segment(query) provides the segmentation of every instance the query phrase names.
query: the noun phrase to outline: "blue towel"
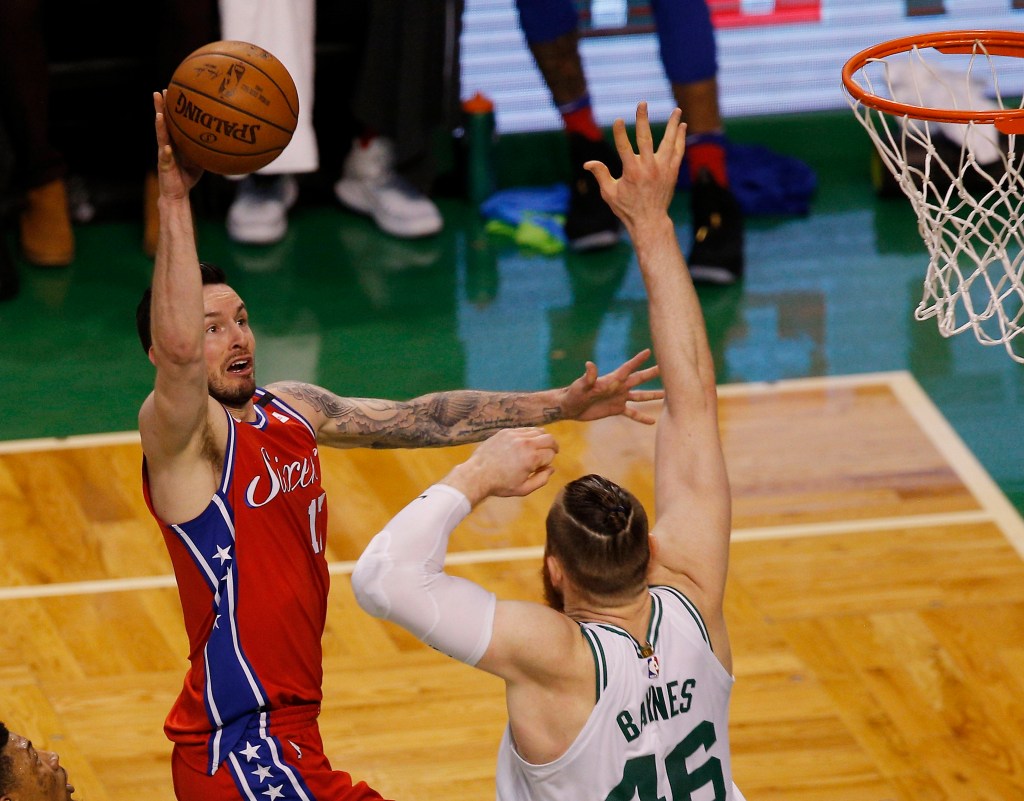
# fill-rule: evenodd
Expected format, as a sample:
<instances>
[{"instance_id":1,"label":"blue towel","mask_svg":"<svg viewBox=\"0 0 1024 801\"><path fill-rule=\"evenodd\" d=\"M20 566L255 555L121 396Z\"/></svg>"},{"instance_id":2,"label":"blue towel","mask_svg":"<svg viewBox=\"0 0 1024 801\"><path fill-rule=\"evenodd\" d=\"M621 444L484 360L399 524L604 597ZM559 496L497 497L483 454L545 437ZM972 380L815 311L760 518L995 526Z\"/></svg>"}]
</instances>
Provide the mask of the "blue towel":
<instances>
[{"instance_id":1,"label":"blue towel","mask_svg":"<svg viewBox=\"0 0 1024 801\"><path fill-rule=\"evenodd\" d=\"M565 215L568 206L569 190L568 185L559 183L547 186L529 187L516 187L498 191L485 200L480 207L481 214L488 219L497 219L513 226L518 225L527 213L557 215Z\"/></svg>"},{"instance_id":2,"label":"blue towel","mask_svg":"<svg viewBox=\"0 0 1024 801\"><path fill-rule=\"evenodd\" d=\"M536 187L518 187L498 191L486 199L480 206L480 212L485 219L502 224L488 227L493 231L502 230L500 225L506 226L519 244L533 247L547 253L559 252L566 246L567 240L564 233L564 220L569 198L569 188L565 183Z\"/></svg>"}]
</instances>

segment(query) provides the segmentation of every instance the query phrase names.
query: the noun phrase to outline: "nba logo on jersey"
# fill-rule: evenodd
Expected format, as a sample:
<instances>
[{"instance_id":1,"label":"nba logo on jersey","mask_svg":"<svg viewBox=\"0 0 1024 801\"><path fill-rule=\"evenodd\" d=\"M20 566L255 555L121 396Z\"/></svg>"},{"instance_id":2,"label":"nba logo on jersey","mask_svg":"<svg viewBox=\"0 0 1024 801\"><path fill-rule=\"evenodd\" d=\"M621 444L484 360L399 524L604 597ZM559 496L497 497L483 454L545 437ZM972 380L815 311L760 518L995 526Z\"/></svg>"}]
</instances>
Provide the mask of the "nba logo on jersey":
<instances>
[{"instance_id":1,"label":"nba logo on jersey","mask_svg":"<svg viewBox=\"0 0 1024 801\"><path fill-rule=\"evenodd\" d=\"M660 674L660 663L656 654L649 657L647 661L647 670L649 679L656 679Z\"/></svg>"},{"instance_id":2,"label":"nba logo on jersey","mask_svg":"<svg viewBox=\"0 0 1024 801\"><path fill-rule=\"evenodd\" d=\"M274 417L283 423L289 423L290 418L275 411L270 414Z\"/></svg>"}]
</instances>

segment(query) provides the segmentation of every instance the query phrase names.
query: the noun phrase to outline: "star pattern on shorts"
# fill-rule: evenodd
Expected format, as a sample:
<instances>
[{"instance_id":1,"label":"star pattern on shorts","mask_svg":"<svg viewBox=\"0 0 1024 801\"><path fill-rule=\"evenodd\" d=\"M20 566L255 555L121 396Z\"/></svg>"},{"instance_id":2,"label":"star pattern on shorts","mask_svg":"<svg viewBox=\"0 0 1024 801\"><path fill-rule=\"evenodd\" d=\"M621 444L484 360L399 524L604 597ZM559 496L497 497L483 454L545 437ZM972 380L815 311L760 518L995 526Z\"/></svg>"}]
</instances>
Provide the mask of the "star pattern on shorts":
<instances>
[{"instance_id":1,"label":"star pattern on shorts","mask_svg":"<svg viewBox=\"0 0 1024 801\"><path fill-rule=\"evenodd\" d=\"M260 746L247 741L246 746L240 753L246 757L246 761L250 762L259 756L259 750Z\"/></svg>"},{"instance_id":2,"label":"star pattern on shorts","mask_svg":"<svg viewBox=\"0 0 1024 801\"><path fill-rule=\"evenodd\" d=\"M260 782L266 781L272 774L272 769L268 766L259 765L255 771L253 771L253 775L257 777Z\"/></svg>"},{"instance_id":3,"label":"star pattern on shorts","mask_svg":"<svg viewBox=\"0 0 1024 801\"><path fill-rule=\"evenodd\" d=\"M275 786L271 786L261 794L266 796L273 801L273 799L277 799L283 797L283 785L279 785Z\"/></svg>"}]
</instances>

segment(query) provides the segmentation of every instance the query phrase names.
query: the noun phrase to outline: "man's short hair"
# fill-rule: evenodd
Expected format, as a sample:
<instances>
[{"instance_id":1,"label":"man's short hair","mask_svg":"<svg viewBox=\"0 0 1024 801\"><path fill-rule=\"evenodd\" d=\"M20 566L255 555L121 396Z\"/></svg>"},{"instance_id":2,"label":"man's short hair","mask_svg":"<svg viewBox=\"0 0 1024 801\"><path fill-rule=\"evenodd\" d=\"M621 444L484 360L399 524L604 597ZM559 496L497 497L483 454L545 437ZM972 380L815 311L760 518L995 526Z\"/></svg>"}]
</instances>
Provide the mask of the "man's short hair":
<instances>
[{"instance_id":1,"label":"man's short hair","mask_svg":"<svg viewBox=\"0 0 1024 801\"><path fill-rule=\"evenodd\" d=\"M647 514L638 499L619 485L599 475L589 474L566 484L550 508L546 521L547 535L545 553L558 558L566 575L578 591L595 600L626 598L646 586L647 569L650 557ZM545 594L549 605L561 611L564 600L559 592L552 586L545 570Z\"/></svg>"},{"instance_id":2,"label":"man's short hair","mask_svg":"<svg viewBox=\"0 0 1024 801\"><path fill-rule=\"evenodd\" d=\"M148 287L143 294L136 309L136 322L137 332L144 351L147 355L152 345L151 320L151 308L152 288ZM200 271L203 285L226 284L226 275L222 269L208 262L199 262Z\"/></svg>"},{"instance_id":3,"label":"man's short hair","mask_svg":"<svg viewBox=\"0 0 1024 801\"><path fill-rule=\"evenodd\" d=\"M0 721L0 796L14 790L13 762L9 756L2 754L9 741L10 733L5 724Z\"/></svg>"}]
</instances>

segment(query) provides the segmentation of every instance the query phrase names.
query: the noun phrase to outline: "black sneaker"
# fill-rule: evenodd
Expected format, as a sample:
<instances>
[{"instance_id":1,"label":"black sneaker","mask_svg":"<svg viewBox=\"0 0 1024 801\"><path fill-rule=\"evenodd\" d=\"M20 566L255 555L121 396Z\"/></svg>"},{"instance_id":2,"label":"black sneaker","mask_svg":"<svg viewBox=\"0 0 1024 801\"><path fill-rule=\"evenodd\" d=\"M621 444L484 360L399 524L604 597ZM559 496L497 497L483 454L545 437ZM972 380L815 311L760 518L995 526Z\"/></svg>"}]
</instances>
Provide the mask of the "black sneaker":
<instances>
[{"instance_id":1,"label":"black sneaker","mask_svg":"<svg viewBox=\"0 0 1024 801\"><path fill-rule=\"evenodd\" d=\"M742 277L744 269L744 229L742 209L731 191L717 183L706 169L702 169L691 187L691 217L694 233L694 239L688 262L689 271L694 281L722 285L733 284Z\"/></svg>"},{"instance_id":2,"label":"black sneaker","mask_svg":"<svg viewBox=\"0 0 1024 801\"><path fill-rule=\"evenodd\" d=\"M616 151L605 140L592 141L581 135L573 133L569 135L569 147L572 166L572 179L570 185L570 196L564 229L570 246L574 251L587 251L614 246L620 241L622 233L621 223L601 196L599 186L593 175L583 168L583 164L592 160L601 161L608 167L613 177L621 177L621 162Z\"/></svg>"}]
</instances>

